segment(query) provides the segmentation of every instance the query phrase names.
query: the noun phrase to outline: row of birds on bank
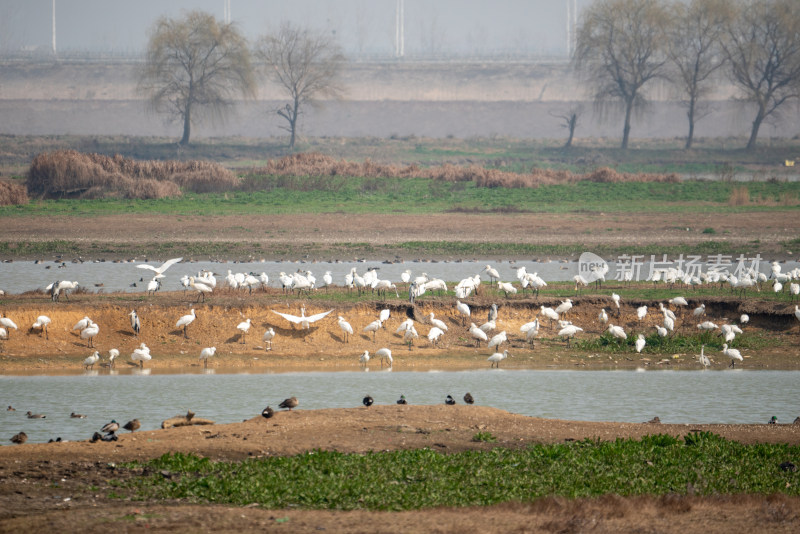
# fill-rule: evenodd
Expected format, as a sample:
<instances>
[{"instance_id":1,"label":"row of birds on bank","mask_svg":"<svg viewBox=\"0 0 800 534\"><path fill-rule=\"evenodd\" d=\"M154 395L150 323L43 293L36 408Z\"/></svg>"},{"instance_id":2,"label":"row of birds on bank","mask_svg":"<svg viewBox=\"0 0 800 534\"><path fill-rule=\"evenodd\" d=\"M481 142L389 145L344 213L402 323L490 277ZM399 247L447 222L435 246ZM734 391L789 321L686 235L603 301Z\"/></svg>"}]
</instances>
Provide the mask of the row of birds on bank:
<instances>
[{"instance_id":1,"label":"row of birds on bank","mask_svg":"<svg viewBox=\"0 0 800 534\"><path fill-rule=\"evenodd\" d=\"M104 425L99 432L95 432L90 440L93 443L99 441L117 441L116 432L121 428L133 432L139 429L141 426L140 420L136 418L121 426L114 420ZM23 430L10 438L11 443L22 444L26 442L28 437ZM39 418L44 419L46 416L42 414L36 414L32 417L28 411L28 418ZM73 412L69 417L84 419L86 415L77 414ZM62 438L59 437L48 442L62 442ZM15 411L10 405L7 411Z\"/></svg>"}]
</instances>

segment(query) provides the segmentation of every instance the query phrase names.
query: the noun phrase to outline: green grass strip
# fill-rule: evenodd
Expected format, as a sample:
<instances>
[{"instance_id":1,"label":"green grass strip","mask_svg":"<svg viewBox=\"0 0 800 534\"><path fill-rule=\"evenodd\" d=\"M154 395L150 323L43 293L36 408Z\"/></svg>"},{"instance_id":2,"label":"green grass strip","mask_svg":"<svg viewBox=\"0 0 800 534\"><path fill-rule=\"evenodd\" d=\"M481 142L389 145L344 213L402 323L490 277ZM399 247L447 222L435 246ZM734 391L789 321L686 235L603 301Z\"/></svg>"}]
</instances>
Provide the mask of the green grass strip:
<instances>
[{"instance_id":1,"label":"green grass strip","mask_svg":"<svg viewBox=\"0 0 800 534\"><path fill-rule=\"evenodd\" d=\"M523 450L498 449L442 454L428 449L360 454L314 451L295 456L217 463L199 457L176 453L142 464L153 475L137 477L130 482L141 499L175 499L243 505L254 503L270 508L409 510L441 506L476 506L512 501L529 501L542 496L589 497L612 493L624 496L695 492L702 495L719 494L800 494L796 473L781 470L780 464L790 459L798 460L800 447L781 444L743 445L709 433L696 433L679 440L666 434L604 442L587 440L567 444L535 445Z\"/></svg>"}]
</instances>

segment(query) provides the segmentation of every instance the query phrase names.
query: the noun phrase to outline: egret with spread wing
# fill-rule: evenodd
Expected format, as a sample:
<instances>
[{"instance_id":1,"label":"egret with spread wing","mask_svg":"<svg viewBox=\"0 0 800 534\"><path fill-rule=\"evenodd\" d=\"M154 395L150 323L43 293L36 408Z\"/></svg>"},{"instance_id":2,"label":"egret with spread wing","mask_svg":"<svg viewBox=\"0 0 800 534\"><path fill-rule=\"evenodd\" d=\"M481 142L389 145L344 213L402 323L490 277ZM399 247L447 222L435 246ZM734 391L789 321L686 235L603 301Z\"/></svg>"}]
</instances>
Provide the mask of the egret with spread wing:
<instances>
[{"instance_id":1,"label":"egret with spread wing","mask_svg":"<svg viewBox=\"0 0 800 534\"><path fill-rule=\"evenodd\" d=\"M137 265L137 268L152 270L157 274L163 275L166 270L174 264L180 262L184 258L180 257L181 258L176 258L170 259L165 262L159 267L155 267L147 264L143 264Z\"/></svg>"},{"instance_id":2,"label":"egret with spread wing","mask_svg":"<svg viewBox=\"0 0 800 534\"><path fill-rule=\"evenodd\" d=\"M322 319L332 312L333 309L309 316L305 316L305 308L301 307L301 316L297 316L283 313L272 310L271 311L294 324L299 324L303 330L309 329L311 324Z\"/></svg>"}]
</instances>

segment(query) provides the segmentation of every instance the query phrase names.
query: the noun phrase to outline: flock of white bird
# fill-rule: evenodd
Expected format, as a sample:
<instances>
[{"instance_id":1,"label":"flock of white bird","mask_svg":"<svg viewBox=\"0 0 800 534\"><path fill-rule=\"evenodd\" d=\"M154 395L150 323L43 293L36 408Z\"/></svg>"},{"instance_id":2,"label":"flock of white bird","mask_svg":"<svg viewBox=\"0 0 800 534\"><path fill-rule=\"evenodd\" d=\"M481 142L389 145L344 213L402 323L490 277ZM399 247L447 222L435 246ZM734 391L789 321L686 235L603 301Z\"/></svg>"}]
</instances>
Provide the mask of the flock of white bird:
<instances>
[{"instance_id":1,"label":"flock of white bird","mask_svg":"<svg viewBox=\"0 0 800 534\"><path fill-rule=\"evenodd\" d=\"M654 283L681 284L691 287L702 284L727 283L732 290L761 289L762 284L773 278L773 291L783 291L787 286L792 296L800 294L800 285L792 280L800 280L800 268L782 274L780 264L774 261L770 278L762 273L748 272L739 277L711 272L689 276L674 268L656 271L651 279ZM484 341L494 351L488 359L493 367L509 356L508 350L499 353L501 345L508 342L506 330L493 334L498 322L497 306L492 304L487 321L479 326L474 323L469 305L463 301L482 283L480 273L460 281L454 288L456 296L455 315L461 317L464 325L470 323L469 334L478 347ZM547 319L550 330L558 324L557 336L566 341L568 347L576 336L585 329L566 319L574 305L572 299L566 299L554 308L542 306L534 319L522 325L520 330L531 347L540 332L540 319ZM739 351L729 347L749 319L746 314L741 316L737 324L717 324L705 319L707 305L701 304L691 311L692 318L697 320L696 328L703 332L718 332L724 339L723 354L731 360L731 365L743 360ZM361 276L354 267L344 278L344 286L362 292L370 290L382 295L392 289L399 298L396 283L378 278L378 267L371 267ZM309 270L288 274L281 272L278 277L283 291L302 293L334 285L330 270L326 272L319 283ZM413 277L410 269L401 273L401 282L408 285L411 300L431 291L448 291L447 285L442 279L428 277L426 273ZM659 336L666 337L675 331L677 318L670 306L676 310L686 309L688 301L681 296L659 304L660 323L654 326ZM268 287L268 274L235 273L229 269L224 281L229 288L253 290ZM185 290L194 289L203 300L218 286L215 274L209 271L201 271L195 276L184 275L180 281ZM333 310L306 316L303 306L299 316L271 310L275 314L304 330L309 330L312 324L327 317ZM158 291L167 270L183 258L173 258L156 267L144 263L136 267L155 272L147 288L148 293ZM548 284L535 273L528 273L524 266L516 269L516 278L523 293L528 289L536 293ZM431 346L437 346L448 331L448 325L431 313L426 318L430 326L426 336ZM596 317L609 335L621 343L628 339L628 334L622 326L611 323L609 313L603 307ZM73 327L90 349L101 328L87 316ZM506 296L516 294L518 289L512 284L502 281L499 272L489 264L482 271ZM410 348L419 335L413 319L407 317L395 331ZM362 332L372 335L374 341L390 315L389 309L383 309L377 318L362 328ZM47 288L54 300L78 286L78 282L56 281ZM149 348L143 343L131 353L131 360L141 366L152 358ZM188 340L188 328L198 316L193 308L190 313L179 318L176 325ZM338 325L342 332L344 341L348 343L355 330L345 317L338 315ZM8 338L9 330L18 328L9 317L0 317L0 338ZM42 314L31 327L46 336L51 320ZM248 318L237 325L242 345L246 343L246 338L253 322ZM141 322L136 310L129 312L131 327L136 337L141 332ZM267 350L271 350L276 331L270 326L261 336ZM374 353L391 367L392 357L389 348L383 348ZM638 354L647 344L645 333L637 333L634 346ZM200 356L205 365L216 352L216 347L202 348ZM637 322L643 322L651 312L646 305L636 308ZM96 351L84 361L85 368L91 368L103 358ZM616 316L620 315L620 296L613 292L611 296ZM595 270L592 277L598 284L603 282L606 271ZM575 278L576 292L589 283L578 274ZM120 351L111 348L107 365L112 366ZM369 350L358 358L364 366L370 361ZM702 348L699 360L705 367L709 361ZM795 305L795 315L800 321L800 308Z\"/></svg>"}]
</instances>

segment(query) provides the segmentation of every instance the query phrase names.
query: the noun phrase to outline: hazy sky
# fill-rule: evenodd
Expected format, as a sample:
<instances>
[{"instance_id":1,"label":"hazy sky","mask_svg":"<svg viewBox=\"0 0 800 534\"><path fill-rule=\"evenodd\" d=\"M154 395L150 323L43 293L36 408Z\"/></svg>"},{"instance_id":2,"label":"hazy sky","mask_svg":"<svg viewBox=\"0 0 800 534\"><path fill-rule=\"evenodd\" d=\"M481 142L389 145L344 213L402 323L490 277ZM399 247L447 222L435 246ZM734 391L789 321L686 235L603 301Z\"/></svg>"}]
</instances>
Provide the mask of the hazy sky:
<instances>
[{"instance_id":1,"label":"hazy sky","mask_svg":"<svg viewBox=\"0 0 800 534\"><path fill-rule=\"evenodd\" d=\"M439 54L482 55L515 53L521 54L566 55L566 8L568 0L405 0L405 51L407 56ZM232 19L252 41L286 21L335 33L348 55L393 55L395 44L395 12L397 0L230 0ZM225 0L56 0L56 47L59 52L82 51L102 52L109 51L131 55L139 54L146 46L148 30L161 15L178 16L187 10L200 9L223 18ZM50 50L52 37L52 0L0 0L0 49L5 52L23 49ZM579 10L593 0L577 0Z\"/></svg>"}]
</instances>

